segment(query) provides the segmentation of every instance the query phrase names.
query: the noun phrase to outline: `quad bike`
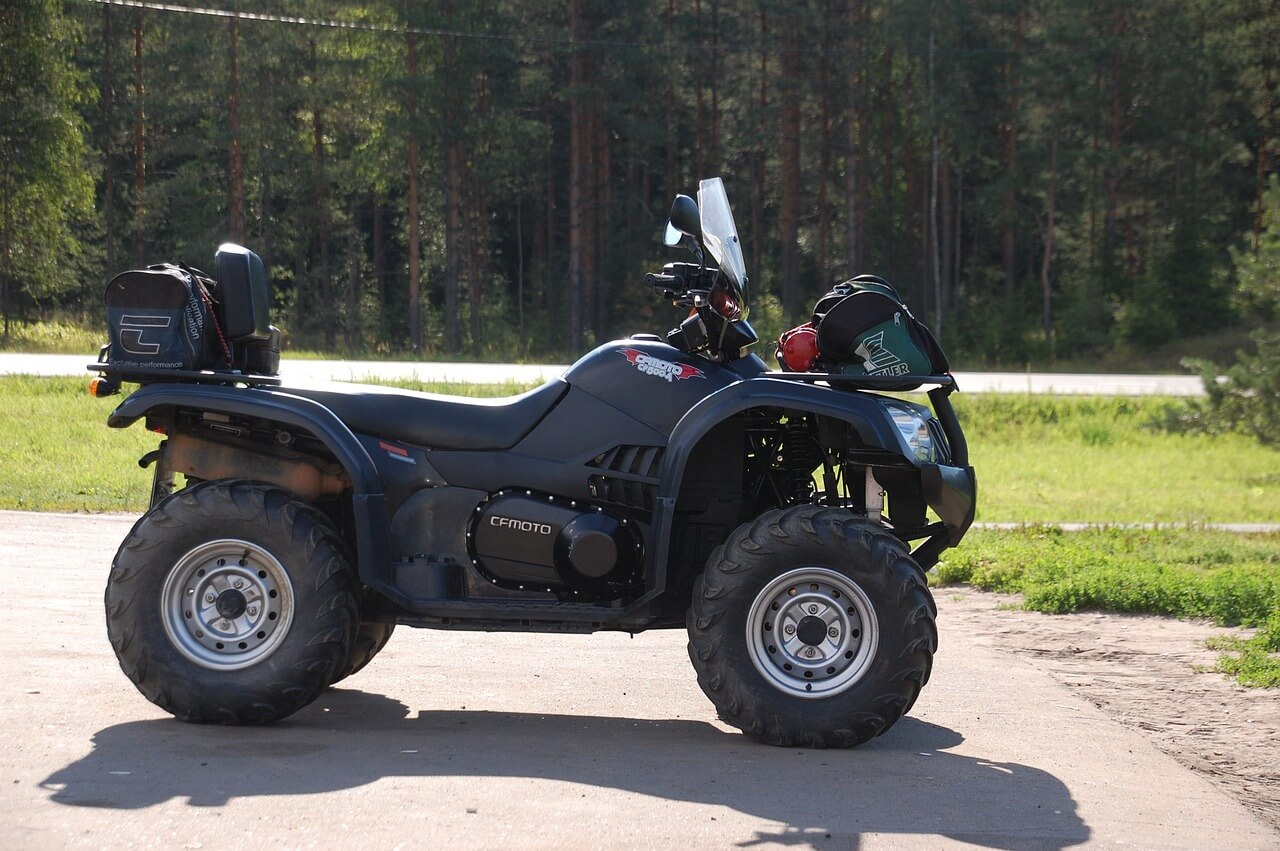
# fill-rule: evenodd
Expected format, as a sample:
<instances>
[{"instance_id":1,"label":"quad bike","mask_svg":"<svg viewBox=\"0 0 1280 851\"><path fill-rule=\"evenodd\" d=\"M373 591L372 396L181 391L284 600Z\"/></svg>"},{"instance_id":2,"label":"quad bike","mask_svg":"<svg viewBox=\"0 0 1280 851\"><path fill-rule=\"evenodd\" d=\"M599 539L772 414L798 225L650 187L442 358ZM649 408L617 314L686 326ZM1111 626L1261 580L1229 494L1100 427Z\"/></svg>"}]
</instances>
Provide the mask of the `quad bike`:
<instances>
[{"instance_id":1,"label":"quad bike","mask_svg":"<svg viewBox=\"0 0 1280 851\"><path fill-rule=\"evenodd\" d=\"M292 714L373 659L398 625L467 630L583 633L684 627L697 680L724 720L764 743L793 746L852 746L885 732L911 707L929 677L938 634L925 571L962 538L974 517L975 479L949 395L956 387L949 375L918 376L934 409L875 392L894 380L772 371L747 348L758 339L747 320L748 283L733 218L719 178L702 182L698 200L677 197L664 241L693 250L697 263L670 263L646 282L689 315L664 337L645 333L599 346L554 380L512 399L473 400L357 385L291 386L248 369L165 369L98 362L100 396L127 382L142 384L109 415L114 429L142 421L165 439L139 463L155 467L150 510L135 524L114 559L105 596L109 637L125 673L149 700L183 720L229 724L268 723ZM265 311L267 283L259 262L222 270L218 282L226 325L263 326L264 316L237 319L232 313ZM130 317L135 349L154 326ZM228 363L237 362L237 338L230 334Z\"/></svg>"}]
</instances>

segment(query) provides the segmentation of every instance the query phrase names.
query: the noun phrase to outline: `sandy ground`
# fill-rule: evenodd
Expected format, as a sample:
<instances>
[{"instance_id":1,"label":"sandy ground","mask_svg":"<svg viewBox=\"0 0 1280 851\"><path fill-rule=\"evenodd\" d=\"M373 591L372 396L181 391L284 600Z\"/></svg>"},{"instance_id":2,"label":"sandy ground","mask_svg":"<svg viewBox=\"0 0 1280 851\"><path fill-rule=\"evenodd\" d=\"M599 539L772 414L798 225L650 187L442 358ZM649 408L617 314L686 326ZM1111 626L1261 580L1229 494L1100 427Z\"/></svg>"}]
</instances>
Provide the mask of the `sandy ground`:
<instances>
[{"instance_id":1,"label":"sandy ground","mask_svg":"<svg viewBox=\"0 0 1280 851\"><path fill-rule=\"evenodd\" d=\"M1211 670L1220 654L1205 647L1206 639L1220 635L1244 635L1248 632L1156 616L1090 613L1051 615L1009 609L1019 598L955 587L936 589L943 633L966 630L995 646L1035 660L1037 666L1123 724L1137 730L1180 763L1214 782L1269 824L1280 829L1280 690L1244 688L1228 677Z\"/></svg>"}]
</instances>

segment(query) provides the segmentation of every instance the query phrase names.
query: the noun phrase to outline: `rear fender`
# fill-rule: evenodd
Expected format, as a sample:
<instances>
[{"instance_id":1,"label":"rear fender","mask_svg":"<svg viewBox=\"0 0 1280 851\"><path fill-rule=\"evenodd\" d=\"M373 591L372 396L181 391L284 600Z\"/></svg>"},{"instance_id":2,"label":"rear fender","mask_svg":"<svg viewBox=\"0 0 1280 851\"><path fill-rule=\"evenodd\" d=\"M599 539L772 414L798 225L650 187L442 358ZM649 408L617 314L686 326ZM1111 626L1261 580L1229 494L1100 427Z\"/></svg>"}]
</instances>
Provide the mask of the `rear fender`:
<instances>
[{"instance_id":1,"label":"rear fender","mask_svg":"<svg viewBox=\"0 0 1280 851\"><path fill-rule=\"evenodd\" d=\"M351 535L360 575L365 584L377 587L385 584L390 567L389 549L390 526L385 498L376 468L368 453L346 425L324 406L314 401L276 390L193 384L153 384L142 387L127 398L109 415L108 425L113 428L129 427L140 418L166 410L183 409L216 412L277 422L309 433L327 447L351 481L354 526Z\"/></svg>"}]
</instances>

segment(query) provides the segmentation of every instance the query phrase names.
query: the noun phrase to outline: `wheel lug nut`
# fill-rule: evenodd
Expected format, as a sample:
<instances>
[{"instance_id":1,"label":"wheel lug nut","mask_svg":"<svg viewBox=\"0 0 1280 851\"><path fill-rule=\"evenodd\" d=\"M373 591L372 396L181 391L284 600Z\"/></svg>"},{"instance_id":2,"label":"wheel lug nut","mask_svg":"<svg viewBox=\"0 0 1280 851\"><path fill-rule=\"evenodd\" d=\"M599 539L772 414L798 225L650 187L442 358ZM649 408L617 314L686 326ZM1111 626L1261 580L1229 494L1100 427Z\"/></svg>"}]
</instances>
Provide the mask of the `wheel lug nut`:
<instances>
[{"instance_id":1,"label":"wheel lug nut","mask_svg":"<svg viewBox=\"0 0 1280 851\"><path fill-rule=\"evenodd\" d=\"M815 604L809 606L808 610L811 615L815 615L819 612L819 607Z\"/></svg>"},{"instance_id":2,"label":"wheel lug nut","mask_svg":"<svg viewBox=\"0 0 1280 851\"><path fill-rule=\"evenodd\" d=\"M255 617L258 611L256 607L247 607L247 614L251 617Z\"/></svg>"},{"instance_id":3,"label":"wheel lug nut","mask_svg":"<svg viewBox=\"0 0 1280 851\"><path fill-rule=\"evenodd\" d=\"M807 647L804 652L806 657L813 658L816 654L816 649L812 647Z\"/></svg>"},{"instance_id":4,"label":"wheel lug nut","mask_svg":"<svg viewBox=\"0 0 1280 851\"><path fill-rule=\"evenodd\" d=\"M219 628L224 631L228 631L230 626L228 622L224 621L220 623Z\"/></svg>"},{"instance_id":5,"label":"wheel lug nut","mask_svg":"<svg viewBox=\"0 0 1280 851\"><path fill-rule=\"evenodd\" d=\"M835 639L838 635L838 629L834 626L829 628L828 633L829 637Z\"/></svg>"},{"instance_id":6,"label":"wheel lug nut","mask_svg":"<svg viewBox=\"0 0 1280 851\"><path fill-rule=\"evenodd\" d=\"M212 593L208 593L205 597L205 601L209 603L213 603L217 597Z\"/></svg>"},{"instance_id":7,"label":"wheel lug nut","mask_svg":"<svg viewBox=\"0 0 1280 851\"><path fill-rule=\"evenodd\" d=\"M789 624L784 627L785 634L790 635L794 634L796 630L795 626Z\"/></svg>"},{"instance_id":8,"label":"wheel lug nut","mask_svg":"<svg viewBox=\"0 0 1280 851\"><path fill-rule=\"evenodd\" d=\"M233 582L233 587L236 589L240 589L243 585L243 581L238 579Z\"/></svg>"}]
</instances>

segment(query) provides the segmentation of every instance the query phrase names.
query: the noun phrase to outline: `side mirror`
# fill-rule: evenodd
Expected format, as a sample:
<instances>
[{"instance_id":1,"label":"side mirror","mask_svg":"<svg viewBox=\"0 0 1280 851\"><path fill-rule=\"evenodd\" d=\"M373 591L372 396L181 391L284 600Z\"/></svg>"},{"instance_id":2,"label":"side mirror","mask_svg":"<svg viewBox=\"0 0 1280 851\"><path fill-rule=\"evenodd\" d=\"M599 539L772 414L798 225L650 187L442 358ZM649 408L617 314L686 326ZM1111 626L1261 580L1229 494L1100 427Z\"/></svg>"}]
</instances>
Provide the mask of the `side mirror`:
<instances>
[{"instance_id":1,"label":"side mirror","mask_svg":"<svg viewBox=\"0 0 1280 851\"><path fill-rule=\"evenodd\" d=\"M700 212L696 201L690 197L680 194L674 199L670 212L667 239L670 239L672 230L691 236L698 242L702 242L702 229ZM677 243L667 242L669 246Z\"/></svg>"},{"instance_id":2,"label":"side mirror","mask_svg":"<svg viewBox=\"0 0 1280 851\"><path fill-rule=\"evenodd\" d=\"M668 247L674 247L680 244L685 235L668 220L664 235L664 244Z\"/></svg>"}]
</instances>

